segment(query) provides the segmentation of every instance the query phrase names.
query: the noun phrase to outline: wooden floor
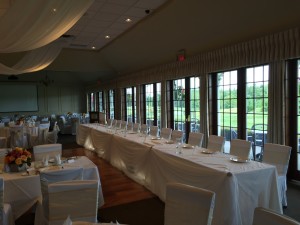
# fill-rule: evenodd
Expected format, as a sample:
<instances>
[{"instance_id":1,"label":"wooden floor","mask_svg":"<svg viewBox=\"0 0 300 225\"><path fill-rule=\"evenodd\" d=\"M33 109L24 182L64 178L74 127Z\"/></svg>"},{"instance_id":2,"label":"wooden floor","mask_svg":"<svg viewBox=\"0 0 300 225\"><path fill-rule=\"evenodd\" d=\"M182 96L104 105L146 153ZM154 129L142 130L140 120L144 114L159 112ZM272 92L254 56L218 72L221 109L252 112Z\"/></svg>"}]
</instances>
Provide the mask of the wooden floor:
<instances>
[{"instance_id":1,"label":"wooden floor","mask_svg":"<svg viewBox=\"0 0 300 225\"><path fill-rule=\"evenodd\" d=\"M94 152L87 150L83 148L75 148L71 149L63 149L63 157L77 156L81 156L85 155L92 161L96 164L99 170L104 198L105 204L101 207L104 208L124 204L141 200L155 197L155 195L144 187L138 184L129 178L120 171L112 166L106 161L98 157Z\"/></svg>"}]
</instances>

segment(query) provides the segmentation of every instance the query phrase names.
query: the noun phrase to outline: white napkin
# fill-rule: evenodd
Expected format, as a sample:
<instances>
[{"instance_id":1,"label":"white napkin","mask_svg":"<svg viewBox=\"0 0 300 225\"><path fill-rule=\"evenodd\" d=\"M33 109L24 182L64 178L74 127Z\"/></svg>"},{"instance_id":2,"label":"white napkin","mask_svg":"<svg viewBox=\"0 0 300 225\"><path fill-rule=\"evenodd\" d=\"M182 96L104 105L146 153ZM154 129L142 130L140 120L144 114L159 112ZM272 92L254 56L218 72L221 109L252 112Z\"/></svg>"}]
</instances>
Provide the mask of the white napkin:
<instances>
[{"instance_id":1,"label":"white napkin","mask_svg":"<svg viewBox=\"0 0 300 225\"><path fill-rule=\"evenodd\" d=\"M72 222L69 215L65 221L64 221L63 225L72 225Z\"/></svg>"}]
</instances>

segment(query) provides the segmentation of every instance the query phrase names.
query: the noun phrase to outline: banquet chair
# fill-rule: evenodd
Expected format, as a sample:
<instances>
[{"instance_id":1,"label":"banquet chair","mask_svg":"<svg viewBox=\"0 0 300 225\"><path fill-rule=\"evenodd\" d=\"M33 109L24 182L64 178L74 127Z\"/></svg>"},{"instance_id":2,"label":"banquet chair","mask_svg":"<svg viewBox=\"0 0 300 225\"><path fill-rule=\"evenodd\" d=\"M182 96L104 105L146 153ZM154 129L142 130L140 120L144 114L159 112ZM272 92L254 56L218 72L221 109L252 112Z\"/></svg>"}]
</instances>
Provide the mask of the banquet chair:
<instances>
[{"instance_id":1,"label":"banquet chair","mask_svg":"<svg viewBox=\"0 0 300 225\"><path fill-rule=\"evenodd\" d=\"M66 169L56 170L51 170L41 171L40 174L40 178L42 197L42 202L38 200L35 219L35 224L47 224L49 223L45 223L45 216L46 218L49 211L49 192L48 188L50 184L65 181L79 180L83 180L83 168L70 168Z\"/></svg>"},{"instance_id":2,"label":"banquet chair","mask_svg":"<svg viewBox=\"0 0 300 225\"><path fill-rule=\"evenodd\" d=\"M140 124L139 123L135 123L134 122L132 131L134 132L138 132L140 127Z\"/></svg>"},{"instance_id":3,"label":"banquet chair","mask_svg":"<svg viewBox=\"0 0 300 225\"><path fill-rule=\"evenodd\" d=\"M133 129L133 123L132 122L128 122L127 125L127 129L128 131L132 131Z\"/></svg>"},{"instance_id":4,"label":"banquet chair","mask_svg":"<svg viewBox=\"0 0 300 225\"><path fill-rule=\"evenodd\" d=\"M55 158L55 156L60 155L61 157L62 153L62 144L58 143L54 144L50 144L38 145L33 147L33 152L35 160L36 161L42 161L43 158L48 155L49 159L51 158Z\"/></svg>"},{"instance_id":5,"label":"banquet chair","mask_svg":"<svg viewBox=\"0 0 300 225\"><path fill-rule=\"evenodd\" d=\"M287 191L286 176L288 168L291 151L291 147L289 146L282 145L269 143L265 143L264 146L263 157L262 161L265 163L271 164L275 166L276 166L277 171L278 175L278 188L280 195L282 206L285 207L287 206L287 202L286 191Z\"/></svg>"},{"instance_id":6,"label":"banquet chair","mask_svg":"<svg viewBox=\"0 0 300 225\"><path fill-rule=\"evenodd\" d=\"M4 203L4 182L3 178L0 177L0 224L3 225L12 225L16 224L14 222L12 210L10 204L6 203Z\"/></svg>"},{"instance_id":7,"label":"banquet chair","mask_svg":"<svg viewBox=\"0 0 300 225\"><path fill-rule=\"evenodd\" d=\"M24 127L22 126L14 126L9 128L10 132L10 146L11 148L20 147L25 147L27 144L27 138L25 134L24 136Z\"/></svg>"},{"instance_id":8,"label":"banquet chair","mask_svg":"<svg viewBox=\"0 0 300 225\"><path fill-rule=\"evenodd\" d=\"M49 184L48 188L49 196L49 203L48 220L51 225L61 224L69 214L72 221L83 221L97 223L98 197L98 181L94 180L83 180L81 181L68 181L60 182Z\"/></svg>"},{"instance_id":9,"label":"banquet chair","mask_svg":"<svg viewBox=\"0 0 300 225\"><path fill-rule=\"evenodd\" d=\"M239 139L232 139L230 145L230 155L236 156L240 157L244 159L249 159L251 148L252 145L250 141Z\"/></svg>"},{"instance_id":10,"label":"banquet chair","mask_svg":"<svg viewBox=\"0 0 300 225\"><path fill-rule=\"evenodd\" d=\"M7 138L5 137L0 136L0 148L6 148L7 146Z\"/></svg>"},{"instance_id":11,"label":"banquet chair","mask_svg":"<svg viewBox=\"0 0 300 225\"><path fill-rule=\"evenodd\" d=\"M178 130L173 130L171 134L171 139L174 141L176 141L176 139L181 138L182 141L183 136L183 132Z\"/></svg>"},{"instance_id":12,"label":"banquet chair","mask_svg":"<svg viewBox=\"0 0 300 225\"><path fill-rule=\"evenodd\" d=\"M223 152L224 147L225 143L225 138L221 136L211 135L210 135L208 139L208 142L207 149L211 150L215 152Z\"/></svg>"},{"instance_id":13,"label":"banquet chair","mask_svg":"<svg viewBox=\"0 0 300 225\"><path fill-rule=\"evenodd\" d=\"M149 134L154 137L157 137L158 135L158 126L150 126Z\"/></svg>"},{"instance_id":14,"label":"banquet chair","mask_svg":"<svg viewBox=\"0 0 300 225\"><path fill-rule=\"evenodd\" d=\"M72 132L72 127L70 122L66 120L65 116L61 115L60 117L59 115L58 122L59 129L61 134L71 134Z\"/></svg>"},{"instance_id":15,"label":"banquet chair","mask_svg":"<svg viewBox=\"0 0 300 225\"><path fill-rule=\"evenodd\" d=\"M55 121L53 128L53 130L49 132L48 131L47 139L47 143L52 144L58 143L57 142L58 138L59 128L57 124L57 121Z\"/></svg>"},{"instance_id":16,"label":"banquet chair","mask_svg":"<svg viewBox=\"0 0 300 225\"><path fill-rule=\"evenodd\" d=\"M300 225L300 223L297 221L287 216L262 207L256 207L254 211L253 221L252 225Z\"/></svg>"},{"instance_id":17,"label":"banquet chair","mask_svg":"<svg viewBox=\"0 0 300 225\"><path fill-rule=\"evenodd\" d=\"M201 147L202 145L204 134L202 133L195 132L191 132L189 133L188 144L189 144L193 146L197 146Z\"/></svg>"},{"instance_id":18,"label":"banquet chair","mask_svg":"<svg viewBox=\"0 0 300 225\"><path fill-rule=\"evenodd\" d=\"M184 184L176 183L167 183L166 196L164 216L164 225L211 225L213 215L215 198L215 193L204 189Z\"/></svg>"},{"instance_id":19,"label":"banquet chair","mask_svg":"<svg viewBox=\"0 0 300 225\"><path fill-rule=\"evenodd\" d=\"M77 127L79 126L80 122L79 118L75 117L77 118L71 118L71 133L72 135L76 135L77 133Z\"/></svg>"},{"instance_id":20,"label":"banquet chair","mask_svg":"<svg viewBox=\"0 0 300 225\"><path fill-rule=\"evenodd\" d=\"M49 129L50 128L40 128L39 126L38 135L38 144L47 144L47 140Z\"/></svg>"},{"instance_id":21,"label":"banquet chair","mask_svg":"<svg viewBox=\"0 0 300 225\"><path fill-rule=\"evenodd\" d=\"M171 138L172 129L170 128L161 128L161 130L160 134L161 138L168 140Z\"/></svg>"},{"instance_id":22,"label":"banquet chair","mask_svg":"<svg viewBox=\"0 0 300 225\"><path fill-rule=\"evenodd\" d=\"M148 134L148 128L146 124L141 124L140 128L140 132L143 133L147 132Z\"/></svg>"}]
</instances>

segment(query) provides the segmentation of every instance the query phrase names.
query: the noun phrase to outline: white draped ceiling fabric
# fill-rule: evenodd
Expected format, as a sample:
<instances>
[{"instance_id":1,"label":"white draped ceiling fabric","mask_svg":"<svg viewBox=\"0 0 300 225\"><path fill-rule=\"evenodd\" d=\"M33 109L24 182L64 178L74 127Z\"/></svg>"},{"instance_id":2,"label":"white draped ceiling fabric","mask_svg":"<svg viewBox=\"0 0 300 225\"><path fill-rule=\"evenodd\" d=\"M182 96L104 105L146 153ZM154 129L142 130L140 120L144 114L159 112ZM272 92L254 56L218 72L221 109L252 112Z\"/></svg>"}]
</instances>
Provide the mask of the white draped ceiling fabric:
<instances>
[{"instance_id":1,"label":"white draped ceiling fabric","mask_svg":"<svg viewBox=\"0 0 300 225\"><path fill-rule=\"evenodd\" d=\"M4 14L0 18L0 53L9 53L29 51L20 62L11 68L8 67L2 64L0 66L0 74L10 75L13 74L18 74L36 71L44 68L50 64L58 55L63 46L60 41L54 42L73 26L87 10L93 2L94 0L41 0L14 0ZM51 43L53 43L47 47L47 45Z\"/></svg>"}]
</instances>

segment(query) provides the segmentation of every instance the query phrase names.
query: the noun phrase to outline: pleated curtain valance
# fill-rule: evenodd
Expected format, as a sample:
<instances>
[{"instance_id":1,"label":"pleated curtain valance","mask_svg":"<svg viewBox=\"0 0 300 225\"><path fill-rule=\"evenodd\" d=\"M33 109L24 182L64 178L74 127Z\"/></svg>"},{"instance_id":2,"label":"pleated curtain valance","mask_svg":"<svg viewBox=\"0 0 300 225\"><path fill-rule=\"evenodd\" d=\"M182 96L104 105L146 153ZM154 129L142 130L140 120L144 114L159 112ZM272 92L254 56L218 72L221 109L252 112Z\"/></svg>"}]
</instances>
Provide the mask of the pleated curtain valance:
<instances>
[{"instance_id":1,"label":"pleated curtain valance","mask_svg":"<svg viewBox=\"0 0 300 225\"><path fill-rule=\"evenodd\" d=\"M128 75L122 77L117 80L116 85L118 87L123 87L158 82L165 80L170 80L190 76L199 76L214 72L221 71L243 67L263 64L298 57L300 56L300 29L297 28L292 29L273 34L260 38L246 42L236 44L212 51L204 53L191 57L184 61L180 62L175 62L158 66L153 68Z\"/></svg>"},{"instance_id":2,"label":"pleated curtain valance","mask_svg":"<svg viewBox=\"0 0 300 225\"><path fill-rule=\"evenodd\" d=\"M27 52L23 58L17 63L14 66L10 67L0 63L0 74L5 75L13 75L38 71L43 69L52 63L59 54L67 41L57 40L77 22L90 6L93 2L93 0L50 0L52 1L46 0L16 0L11 2L11 5L0 18L0 53Z\"/></svg>"}]
</instances>

